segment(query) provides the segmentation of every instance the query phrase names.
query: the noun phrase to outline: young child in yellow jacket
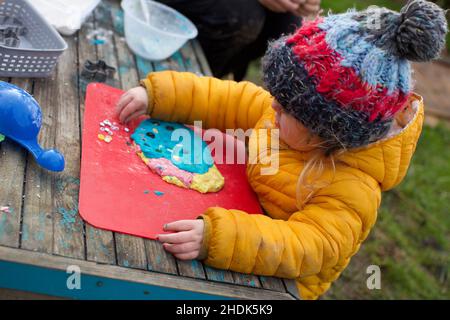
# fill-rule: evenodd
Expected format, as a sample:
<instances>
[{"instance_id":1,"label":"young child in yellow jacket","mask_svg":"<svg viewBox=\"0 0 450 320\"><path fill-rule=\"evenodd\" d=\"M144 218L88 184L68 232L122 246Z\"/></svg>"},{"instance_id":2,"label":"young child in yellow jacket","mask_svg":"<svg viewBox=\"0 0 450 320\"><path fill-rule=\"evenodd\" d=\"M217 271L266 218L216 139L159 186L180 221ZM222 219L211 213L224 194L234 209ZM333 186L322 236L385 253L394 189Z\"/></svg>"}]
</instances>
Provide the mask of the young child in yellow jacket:
<instances>
[{"instance_id":1,"label":"young child in yellow jacket","mask_svg":"<svg viewBox=\"0 0 450 320\"><path fill-rule=\"evenodd\" d=\"M294 33L271 43L263 61L264 81L269 92L248 82L236 82L169 71L150 73L141 86L130 90L122 96L117 106L120 119L125 123L145 113L156 119L190 124L201 119L204 127L221 129L254 129L248 144L250 149L258 145L258 139L265 137L267 130L279 129L280 147L269 151L266 155L279 158L279 170L272 175L260 174L267 162L249 160L246 174L267 215L250 215L245 212L215 207L201 213L200 219L177 221L166 225L164 229L175 233L158 235L165 249L180 259L200 259L212 267L259 275L296 279L300 297L304 299L315 299L322 295L339 276L368 235L375 222L381 199L381 193L398 185L405 176L421 132L424 112L422 98L412 92L410 61L428 61L437 57L444 45L447 24L443 10L431 2L416 0L411 2L398 13L383 8L333 15L306 23Z\"/></svg>"}]
</instances>

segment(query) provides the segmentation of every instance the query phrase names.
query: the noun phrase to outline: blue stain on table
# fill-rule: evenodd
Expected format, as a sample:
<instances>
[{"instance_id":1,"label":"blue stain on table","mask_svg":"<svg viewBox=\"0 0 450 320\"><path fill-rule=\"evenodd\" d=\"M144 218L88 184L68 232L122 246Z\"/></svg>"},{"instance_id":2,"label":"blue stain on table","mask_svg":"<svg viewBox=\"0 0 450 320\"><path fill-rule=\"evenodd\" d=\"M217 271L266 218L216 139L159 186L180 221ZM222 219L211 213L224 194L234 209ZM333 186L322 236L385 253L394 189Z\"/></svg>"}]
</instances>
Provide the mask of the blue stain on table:
<instances>
[{"instance_id":1,"label":"blue stain on table","mask_svg":"<svg viewBox=\"0 0 450 320\"><path fill-rule=\"evenodd\" d=\"M136 56L136 61L138 70L142 77L144 77L148 74L153 71L153 67L151 62L140 57L141 56Z\"/></svg>"},{"instance_id":2,"label":"blue stain on table","mask_svg":"<svg viewBox=\"0 0 450 320\"><path fill-rule=\"evenodd\" d=\"M56 187L57 191L61 193L66 191L66 189L70 188L74 191L78 191L80 184L80 179L78 178L73 177L69 176L61 176L63 177L59 177L56 181Z\"/></svg>"},{"instance_id":3,"label":"blue stain on table","mask_svg":"<svg viewBox=\"0 0 450 320\"><path fill-rule=\"evenodd\" d=\"M171 59L175 61L177 65L183 67L184 65L184 59L180 51L178 51L174 53L171 57Z\"/></svg>"},{"instance_id":4,"label":"blue stain on table","mask_svg":"<svg viewBox=\"0 0 450 320\"><path fill-rule=\"evenodd\" d=\"M206 143L191 129L181 124L162 121L154 119L147 119L140 124L131 137L141 149L145 157L152 159L165 158L171 161L177 168L194 173L203 174L207 172L214 163L209 149Z\"/></svg>"},{"instance_id":5,"label":"blue stain on table","mask_svg":"<svg viewBox=\"0 0 450 320\"><path fill-rule=\"evenodd\" d=\"M60 222L62 226L66 228L66 230L70 231L74 231L74 225L76 222L76 216L78 212L78 208L72 210L68 210L64 208L61 207L57 209L59 214L61 214L62 218Z\"/></svg>"},{"instance_id":6,"label":"blue stain on table","mask_svg":"<svg viewBox=\"0 0 450 320\"><path fill-rule=\"evenodd\" d=\"M35 235L34 237L36 241L43 241L45 237L45 235L43 231L38 231Z\"/></svg>"},{"instance_id":7,"label":"blue stain on table","mask_svg":"<svg viewBox=\"0 0 450 320\"><path fill-rule=\"evenodd\" d=\"M12 230L12 226L11 223L8 219L7 215L13 214L14 210L10 207L9 209L9 213L7 212L0 212L0 238L4 235L10 234Z\"/></svg>"},{"instance_id":8,"label":"blue stain on table","mask_svg":"<svg viewBox=\"0 0 450 320\"><path fill-rule=\"evenodd\" d=\"M91 239L91 241L95 241L97 246L99 247L103 254L108 255L112 254L111 253L107 246L102 242L104 241L100 238L100 234L99 229L97 229L93 227L91 227L89 232L89 236Z\"/></svg>"},{"instance_id":9,"label":"blue stain on table","mask_svg":"<svg viewBox=\"0 0 450 320\"><path fill-rule=\"evenodd\" d=\"M102 45L106 43L106 40L100 39L95 39L91 41L91 44L94 45Z\"/></svg>"},{"instance_id":10,"label":"blue stain on table","mask_svg":"<svg viewBox=\"0 0 450 320\"><path fill-rule=\"evenodd\" d=\"M253 287L256 287L256 284L254 280L247 280L247 284Z\"/></svg>"},{"instance_id":11,"label":"blue stain on table","mask_svg":"<svg viewBox=\"0 0 450 320\"><path fill-rule=\"evenodd\" d=\"M118 70L119 70L119 74L122 75L129 73L131 69L129 68L131 67L125 66L120 66Z\"/></svg>"},{"instance_id":12,"label":"blue stain on table","mask_svg":"<svg viewBox=\"0 0 450 320\"><path fill-rule=\"evenodd\" d=\"M28 241L29 237L29 234L28 225L24 224L23 226L22 233L22 241Z\"/></svg>"},{"instance_id":13,"label":"blue stain on table","mask_svg":"<svg viewBox=\"0 0 450 320\"><path fill-rule=\"evenodd\" d=\"M118 34L123 36L124 34L124 12L121 10L112 9L113 23L114 29Z\"/></svg>"},{"instance_id":14,"label":"blue stain on table","mask_svg":"<svg viewBox=\"0 0 450 320\"><path fill-rule=\"evenodd\" d=\"M159 196L163 196L164 194L164 192L159 191L155 190L154 193L155 195Z\"/></svg>"}]
</instances>

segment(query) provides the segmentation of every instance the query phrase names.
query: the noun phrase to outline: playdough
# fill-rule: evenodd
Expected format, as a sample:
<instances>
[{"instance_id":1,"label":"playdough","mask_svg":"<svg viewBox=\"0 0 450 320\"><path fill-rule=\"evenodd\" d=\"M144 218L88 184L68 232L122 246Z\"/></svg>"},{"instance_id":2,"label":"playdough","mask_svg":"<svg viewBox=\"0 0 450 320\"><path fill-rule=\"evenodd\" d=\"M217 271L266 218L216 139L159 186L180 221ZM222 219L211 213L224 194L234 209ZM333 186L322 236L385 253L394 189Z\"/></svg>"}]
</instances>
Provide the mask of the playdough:
<instances>
[{"instance_id":1,"label":"playdough","mask_svg":"<svg viewBox=\"0 0 450 320\"><path fill-rule=\"evenodd\" d=\"M191 129L181 124L162 121L154 119L147 119L142 122L131 136L134 142L134 146L137 153L147 166L155 173L162 177L164 181L178 186L195 190L202 193L215 192L219 191L224 186L224 179L215 165L209 149L206 143Z\"/></svg>"}]
</instances>

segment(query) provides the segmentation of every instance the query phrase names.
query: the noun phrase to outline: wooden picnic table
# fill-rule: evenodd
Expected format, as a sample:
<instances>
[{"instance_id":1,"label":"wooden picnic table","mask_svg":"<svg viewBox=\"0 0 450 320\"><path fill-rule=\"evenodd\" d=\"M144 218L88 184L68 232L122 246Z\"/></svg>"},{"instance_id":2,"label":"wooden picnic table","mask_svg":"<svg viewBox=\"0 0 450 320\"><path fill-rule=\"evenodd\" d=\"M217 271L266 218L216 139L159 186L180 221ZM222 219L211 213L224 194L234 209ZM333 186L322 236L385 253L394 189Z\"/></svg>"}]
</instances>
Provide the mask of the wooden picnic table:
<instances>
[{"instance_id":1,"label":"wooden picnic table","mask_svg":"<svg viewBox=\"0 0 450 320\"><path fill-rule=\"evenodd\" d=\"M10 206L10 212L0 212L0 287L62 297L96 299L199 299L208 298L267 299L299 299L294 281L238 273L210 268L198 261L180 261L164 251L159 242L95 228L82 220L79 215L78 207L81 149L81 135L86 83L80 75L83 64L87 59L94 61L101 59L118 70L112 79L107 80L108 84L125 90L134 87L148 72L168 69L188 71L204 75L212 75L198 42L194 41L188 43L169 59L159 62L146 61L130 52L125 41L123 31L123 14L118 1L104 0L80 31L74 36L65 38L69 48L61 57L53 76L47 79L2 79L23 88L32 94L41 106L43 114L43 123L38 142L45 148L57 148L65 155L66 169L61 173L52 173L40 168L32 157L22 148L8 140L0 144L0 206ZM81 290L69 289L66 282L71 273L69 266L77 266L81 272ZM94 30L111 30L105 41L92 41L88 39Z\"/></svg>"}]
</instances>

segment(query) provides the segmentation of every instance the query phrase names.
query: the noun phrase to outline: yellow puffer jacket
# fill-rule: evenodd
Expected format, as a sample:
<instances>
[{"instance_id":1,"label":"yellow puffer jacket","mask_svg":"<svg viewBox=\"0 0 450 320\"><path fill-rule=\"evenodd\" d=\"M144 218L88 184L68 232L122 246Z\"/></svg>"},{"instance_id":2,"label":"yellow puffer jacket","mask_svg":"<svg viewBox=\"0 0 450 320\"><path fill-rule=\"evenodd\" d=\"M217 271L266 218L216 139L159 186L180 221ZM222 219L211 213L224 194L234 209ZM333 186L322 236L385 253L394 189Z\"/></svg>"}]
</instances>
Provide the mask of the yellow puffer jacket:
<instances>
[{"instance_id":1,"label":"yellow puffer jacket","mask_svg":"<svg viewBox=\"0 0 450 320\"><path fill-rule=\"evenodd\" d=\"M334 171L330 168L325 170L324 176L331 177L331 181L312 195L298 210L296 198L296 185L305 163L311 155L286 148L280 148L271 154L279 155L279 171L273 175L261 175L262 164L249 164L247 171L248 178L267 215L251 215L238 210L227 210L223 208L210 208L200 216L205 220L205 234L201 257L208 266L259 275L296 279L300 296L304 299L315 299L322 295L339 276L368 235L375 222L381 199L381 191L389 190L399 184L405 176L421 132L423 120L423 105L421 97L413 96L410 106L416 107L415 114L403 130L395 135L365 147L348 151L339 157ZM250 128L261 129L274 122L274 112L271 107L272 98L267 91L251 83L226 81L184 73L166 71L150 74L143 82L149 93L149 112L152 117L163 120L191 124L196 120L203 120L203 128L217 128L221 130L239 128L246 130ZM249 149L256 145L261 130L254 130L249 141Z\"/></svg>"}]
</instances>

